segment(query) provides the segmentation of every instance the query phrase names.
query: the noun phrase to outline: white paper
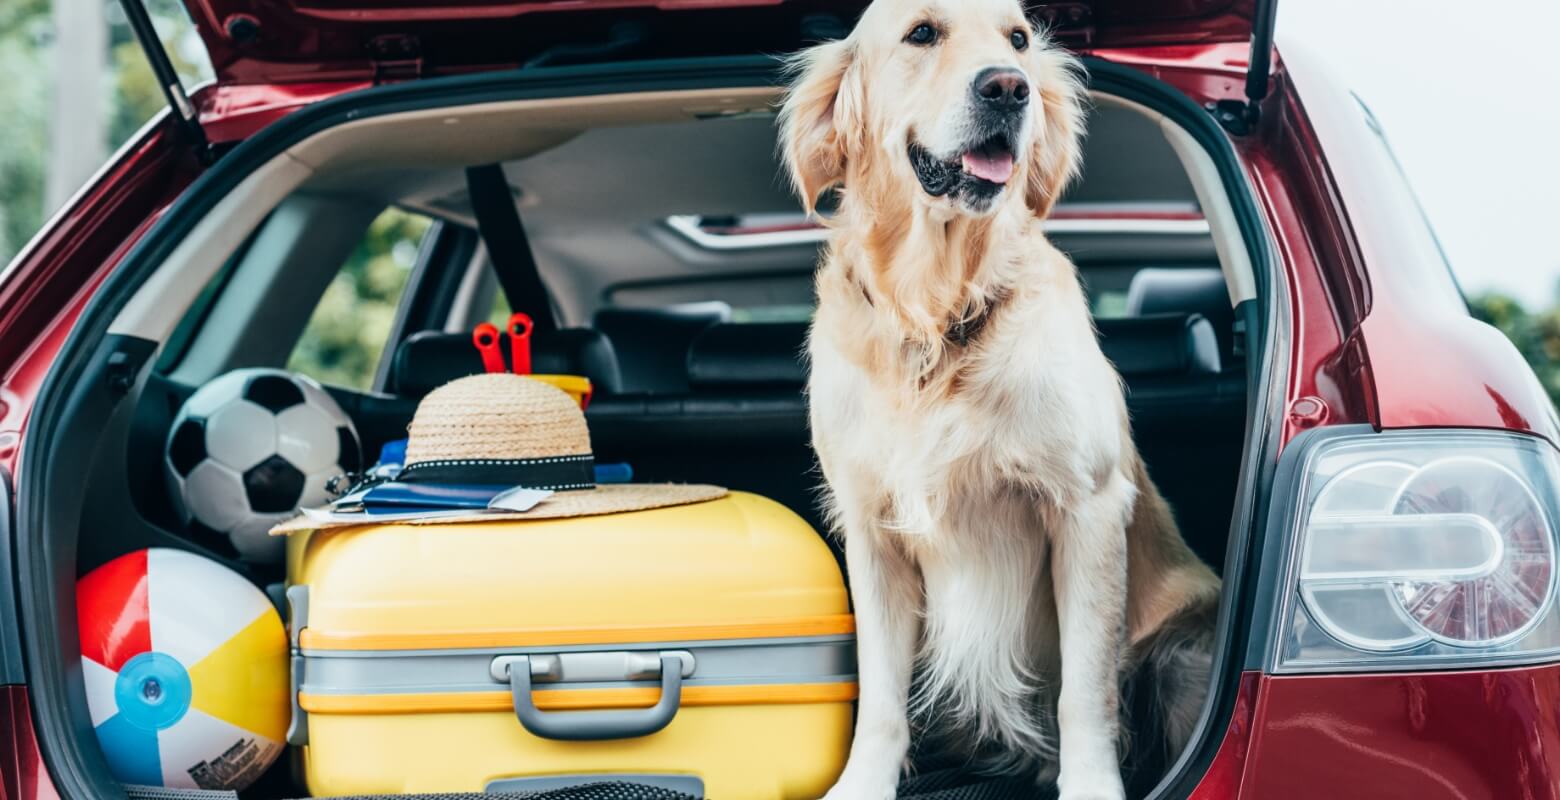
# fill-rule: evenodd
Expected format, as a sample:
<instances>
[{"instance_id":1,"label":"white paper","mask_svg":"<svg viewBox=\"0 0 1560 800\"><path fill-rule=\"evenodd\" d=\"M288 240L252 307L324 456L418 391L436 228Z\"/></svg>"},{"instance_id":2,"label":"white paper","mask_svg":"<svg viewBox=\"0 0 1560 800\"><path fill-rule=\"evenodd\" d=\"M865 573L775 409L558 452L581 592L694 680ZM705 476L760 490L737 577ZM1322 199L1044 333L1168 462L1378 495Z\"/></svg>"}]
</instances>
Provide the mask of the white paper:
<instances>
[{"instance_id":1,"label":"white paper","mask_svg":"<svg viewBox=\"0 0 1560 800\"><path fill-rule=\"evenodd\" d=\"M554 493L550 490L530 489L522 487L515 487L499 494L490 501L488 508L495 511L500 510L510 512L527 512Z\"/></svg>"}]
</instances>

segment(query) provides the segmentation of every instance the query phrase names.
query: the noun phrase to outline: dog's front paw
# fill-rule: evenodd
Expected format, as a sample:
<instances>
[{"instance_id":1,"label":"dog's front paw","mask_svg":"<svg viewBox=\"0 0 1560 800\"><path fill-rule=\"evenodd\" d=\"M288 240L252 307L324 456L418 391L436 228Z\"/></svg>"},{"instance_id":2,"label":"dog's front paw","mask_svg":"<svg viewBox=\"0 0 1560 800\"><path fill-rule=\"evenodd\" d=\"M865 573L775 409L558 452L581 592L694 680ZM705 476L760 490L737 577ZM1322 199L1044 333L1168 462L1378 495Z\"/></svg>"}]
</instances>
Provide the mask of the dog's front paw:
<instances>
[{"instance_id":1,"label":"dog's front paw","mask_svg":"<svg viewBox=\"0 0 1560 800\"><path fill-rule=\"evenodd\" d=\"M1058 800L1123 800L1124 793L1119 784L1114 789L1107 787L1086 787L1075 790L1064 790L1059 793Z\"/></svg>"},{"instance_id":2,"label":"dog's front paw","mask_svg":"<svg viewBox=\"0 0 1560 800\"><path fill-rule=\"evenodd\" d=\"M1125 792L1120 776L1112 770L1104 773L1085 776L1063 776L1058 783L1058 800L1124 800Z\"/></svg>"},{"instance_id":3,"label":"dog's front paw","mask_svg":"<svg viewBox=\"0 0 1560 800\"><path fill-rule=\"evenodd\" d=\"M1113 740L1106 738L1093 741L1075 741L1070 751L1064 744L1061 756L1059 773L1057 777L1058 800L1123 800L1125 793Z\"/></svg>"},{"instance_id":4,"label":"dog's front paw","mask_svg":"<svg viewBox=\"0 0 1560 800\"><path fill-rule=\"evenodd\" d=\"M855 780L848 775L842 777L821 800L895 800L898 786L893 782Z\"/></svg>"}]
</instances>

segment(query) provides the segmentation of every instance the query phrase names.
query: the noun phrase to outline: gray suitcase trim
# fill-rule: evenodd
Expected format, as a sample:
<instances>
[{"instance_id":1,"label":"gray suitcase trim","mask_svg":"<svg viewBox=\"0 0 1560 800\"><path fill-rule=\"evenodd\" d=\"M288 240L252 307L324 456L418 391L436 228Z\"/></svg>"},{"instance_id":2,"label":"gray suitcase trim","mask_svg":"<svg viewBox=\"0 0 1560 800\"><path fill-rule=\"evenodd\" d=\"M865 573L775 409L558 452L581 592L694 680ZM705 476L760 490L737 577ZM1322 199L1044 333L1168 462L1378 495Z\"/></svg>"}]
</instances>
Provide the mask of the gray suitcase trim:
<instances>
[{"instance_id":1,"label":"gray suitcase trim","mask_svg":"<svg viewBox=\"0 0 1560 800\"><path fill-rule=\"evenodd\" d=\"M309 613L309 588L306 584L286 587L285 596L288 607L288 636L291 652L289 681L291 714L286 735L287 744L295 746L305 746L309 744L307 714L301 707L299 701L306 661L299 649L299 639L302 629L307 626Z\"/></svg>"},{"instance_id":2,"label":"gray suitcase trim","mask_svg":"<svg viewBox=\"0 0 1560 800\"><path fill-rule=\"evenodd\" d=\"M299 703L299 696L378 696L485 693L508 687L519 724L538 737L569 740L593 740L650 735L670 723L679 709L682 688L705 686L758 686L854 683L857 677L855 636L841 635L496 648L361 651L301 648L300 635L308 620L308 586L292 586L286 593L292 609L289 634L292 647L292 718L288 733L289 744L308 744L308 716ZM660 686L660 700L650 709L543 712L532 702L531 693L538 684L550 690L582 690Z\"/></svg>"},{"instance_id":3,"label":"gray suitcase trim","mask_svg":"<svg viewBox=\"0 0 1560 800\"><path fill-rule=\"evenodd\" d=\"M490 692L508 686L508 677L496 678L495 660L520 656L562 656L566 664L569 655L628 654L653 657L670 651L690 656L683 665L683 686L806 684L856 681L855 645L853 636L827 636L773 640L745 640L729 642L686 642L580 647L413 651L374 654L338 651L301 651L302 673L299 690L312 695L355 695ZM611 676L598 670L585 673L583 679L571 681L568 668L558 677L532 667L534 681L551 689L593 689L655 686L658 678L647 674Z\"/></svg>"}]
</instances>

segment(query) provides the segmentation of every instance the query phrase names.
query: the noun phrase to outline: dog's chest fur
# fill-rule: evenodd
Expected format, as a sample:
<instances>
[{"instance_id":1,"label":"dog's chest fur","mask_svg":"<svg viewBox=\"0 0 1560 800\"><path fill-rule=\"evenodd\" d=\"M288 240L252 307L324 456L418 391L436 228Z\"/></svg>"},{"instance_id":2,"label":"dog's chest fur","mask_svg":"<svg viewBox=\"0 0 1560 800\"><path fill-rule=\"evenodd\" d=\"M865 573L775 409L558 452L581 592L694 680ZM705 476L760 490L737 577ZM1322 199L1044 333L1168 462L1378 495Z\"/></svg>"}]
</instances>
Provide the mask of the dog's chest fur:
<instances>
[{"instance_id":1,"label":"dog's chest fur","mask_svg":"<svg viewBox=\"0 0 1560 800\"><path fill-rule=\"evenodd\" d=\"M985 319L978 336L963 346L949 344L929 371L917 376L919 353L869 317L883 312L845 289L831 291L829 275L820 276L820 306L811 337L810 410L815 443L824 468L835 515L876 509L876 518L850 528L869 531L906 555L915 569L897 579L920 582L924 600L921 630L923 702L934 702L938 718L970 728L982 739L1002 741L1016 751L1045 753L1052 744L1049 727L1032 715L1052 694L1058 661L1057 622L1048 569L1049 537L1057 512L1094 493L1120 467L1127 426L1117 376L1099 350L1080 288L1069 267L1064 275L1019 273L1009 296ZM903 361L883 363L897 352Z\"/></svg>"}]
</instances>

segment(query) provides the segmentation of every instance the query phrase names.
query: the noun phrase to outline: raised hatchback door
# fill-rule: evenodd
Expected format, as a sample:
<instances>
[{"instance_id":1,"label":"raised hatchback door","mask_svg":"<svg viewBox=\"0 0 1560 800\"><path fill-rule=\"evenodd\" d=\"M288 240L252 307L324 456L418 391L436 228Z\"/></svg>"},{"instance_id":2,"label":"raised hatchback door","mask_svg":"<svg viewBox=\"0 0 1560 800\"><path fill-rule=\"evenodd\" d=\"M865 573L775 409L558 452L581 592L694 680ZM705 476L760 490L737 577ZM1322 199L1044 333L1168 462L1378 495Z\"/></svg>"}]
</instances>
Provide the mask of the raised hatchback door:
<instances>
[{"instance_id":1,"label":"raised hatchback door","mask_svg":"<svg viewBox=\"0 0 1560 800\"><path fill-rule=\"evenodd\" d=\"M817 12L819 3L790 0L267 0L183 0L208 50L219 83L276 83L329 80L399 79L521 66L550 44L566 43L577 57L581 47L636 56L666 54L666 40L691 30L735 32L764 29L708 23L722 14L747 10L771 24ZM1272 20L1268 0L1066 0L1033 5L1033 14L1074 48L1106 48L1244 41ZM868 0L840 0L830 5L845 24L852 23ZM752 51L771 51L776 44L753 35ZM633 20L645 28L614 28L615 22ZM822 29L804 37L799 30L798 41L830 34ZM721 37L700 36L704 50Z\"/></svg>"}]
</instances>

